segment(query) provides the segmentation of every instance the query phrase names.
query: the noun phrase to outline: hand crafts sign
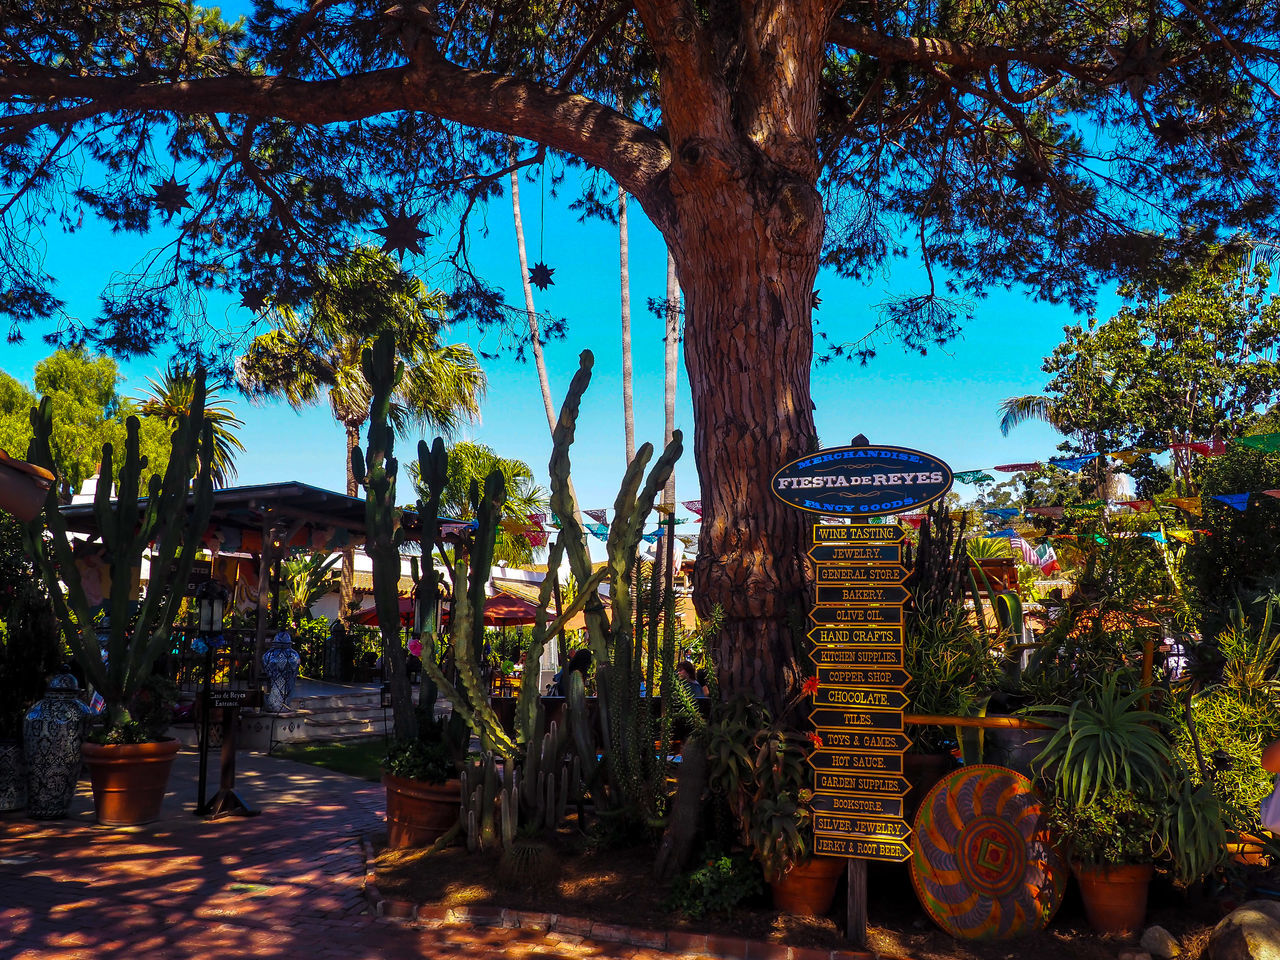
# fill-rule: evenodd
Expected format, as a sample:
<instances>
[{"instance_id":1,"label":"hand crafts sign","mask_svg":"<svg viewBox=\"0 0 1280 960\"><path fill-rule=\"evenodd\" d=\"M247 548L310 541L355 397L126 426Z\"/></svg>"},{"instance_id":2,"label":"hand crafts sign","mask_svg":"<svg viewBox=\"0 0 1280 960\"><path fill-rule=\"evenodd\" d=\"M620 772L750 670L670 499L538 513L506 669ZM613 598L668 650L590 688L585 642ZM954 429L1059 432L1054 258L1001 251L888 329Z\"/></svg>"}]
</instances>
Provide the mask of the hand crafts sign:
<instances>
[{"instance_id":1,"label":"hand crafts sign","mask_svg":"<svg viewBox=\"0 0 1280 960\"><path fill-rule=\"evenodd\" d=\"M775 473L771 481L774 494L792 506L809 512L833 516L876 516L917 511L943 497L953 484L953 473L947 465L936 457L914 450L890 446L869 445L824 449L788 463Z\"/></svg>"},{"instance_id":2,"label":"hand crafts sign","mask_svg":"<svg viewBox=\"0 0 1280 960\"><path fill-rule=\"evenodd\" d=\"M910 744L902 721L909 702L903 690L911 678L904 667L903 605L911 596L904 584L910 573L902 562L903 529L896 525L869 525L869 518L919 509L942 498L951 487L954 474L944 462L922 452L891 446L854 445L819 451L785 465L771 479L774 495L795 508L819 514L850 517L851 524L816 524L809 556L815 563L816 602L810 613L814 675L810 683L816 748L807 760L814 770L815 850L822 854L867 860L900 861L909 858L911 828L903 818L902 796L909 787L903 776L903 753Z\"/></svg>"}]
</instances>

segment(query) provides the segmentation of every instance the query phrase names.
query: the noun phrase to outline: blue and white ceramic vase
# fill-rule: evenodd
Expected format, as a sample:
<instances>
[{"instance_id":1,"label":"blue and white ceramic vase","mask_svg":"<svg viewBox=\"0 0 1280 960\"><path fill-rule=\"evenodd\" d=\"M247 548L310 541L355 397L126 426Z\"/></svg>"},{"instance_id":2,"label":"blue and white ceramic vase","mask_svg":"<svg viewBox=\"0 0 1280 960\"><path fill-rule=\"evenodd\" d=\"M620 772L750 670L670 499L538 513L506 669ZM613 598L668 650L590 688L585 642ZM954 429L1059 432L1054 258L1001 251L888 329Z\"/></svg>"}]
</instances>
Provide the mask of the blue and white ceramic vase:
<instances>
[{"instance_id":1,"label":"blue and white ceramic vase","mask_svg":"<svg viewBox=\"0 0 1280 960\"><path fill-rule=\"evenodd\" d=\"M23 724L24 744L27 767L27 815L35 819L58 819L66 816L75 792L81 766L81 743L92 712L79 698L79 687L75 677L68 673L61 673L51 678L44 698L36 703L26 715Z\"/></svg>"},{"instance_id":2,"label":"blue and white ceramic vase","mask_svg":"<svg viewBox=\"0 0 1280 960\"><path fill-rule=\"evenodd\" d=\"M16 740L0 740L0 812L19 810L25 806L27 790L25 765L21 743Z\"/></svg>"},{"instance_id":3,"label":"blue and white ceramic vase","mask_svg":"<svg viewBox=\"0 0 1280 960\"><path fill-rule=\"evenodd\" d=\"M292 645L290 635L285 631L279 631L263 655L263 670L268 684L265 705L265 712L276 713L285 712L288 708L288 700L292 695L298 674L301 658Z\"/></svg>"}]
</instances>

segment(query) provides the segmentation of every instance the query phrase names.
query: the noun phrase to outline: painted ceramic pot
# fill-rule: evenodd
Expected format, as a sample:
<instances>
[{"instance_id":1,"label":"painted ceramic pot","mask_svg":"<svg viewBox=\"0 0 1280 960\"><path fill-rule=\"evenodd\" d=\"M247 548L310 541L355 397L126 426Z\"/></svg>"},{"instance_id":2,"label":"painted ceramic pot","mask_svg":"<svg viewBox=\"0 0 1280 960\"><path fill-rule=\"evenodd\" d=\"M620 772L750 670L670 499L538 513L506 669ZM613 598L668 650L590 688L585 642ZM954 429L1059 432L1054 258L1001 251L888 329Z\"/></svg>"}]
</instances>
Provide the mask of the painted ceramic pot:
<instances>
[{"instance_id":1,"label":"painted ceramic pot","mask_svg":"<svg viewBox=\"0 0 1280 960\"><path fill-rule=\"evenodd\" d=\"M301 658L292 645L290 635L282 630L276 636L263 655L263 670L268 686L264 708L267 713L284 713L288 708L288 701L292 694L297 679Z\"/></svg>"},{"instance_id":2,"label":"painted ceramic pot","mask_svg":"<svg viewBox=\"0 0 1280 960\"><path fill-rule=\"evenodd\" d=\"M27 771L27 813L33 819L58 819L66 816L75 792L81 766L81 744L91 714L88 707L80 700L78 682L70 673L57 674L50 682L45 697L34 705L24 718L23 731Z\"/></svg>"}]
</instances>

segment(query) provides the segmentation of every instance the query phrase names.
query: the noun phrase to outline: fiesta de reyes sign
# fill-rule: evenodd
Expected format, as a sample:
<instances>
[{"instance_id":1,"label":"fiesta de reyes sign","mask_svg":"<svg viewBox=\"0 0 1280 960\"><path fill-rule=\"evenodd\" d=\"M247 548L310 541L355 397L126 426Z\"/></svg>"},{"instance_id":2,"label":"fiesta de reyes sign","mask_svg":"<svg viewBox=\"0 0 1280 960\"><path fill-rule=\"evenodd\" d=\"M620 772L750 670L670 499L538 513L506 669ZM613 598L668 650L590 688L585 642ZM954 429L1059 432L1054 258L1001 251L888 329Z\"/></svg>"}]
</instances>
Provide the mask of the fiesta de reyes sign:
<instances>
[{"instance_id":1,"label":"fiesta de reyes sign","mask_svg":"<svg viewBox=\"0 0 1280 960\"><path fill-rule=\"evenodd\" d=\"M893 446L867 445L823 449L790 462L777 471L772 478L773 494L797 509L830 516L874 516L919 510L941 499L953 485L953 473L944 461L921 451Z\"/></svg>"}]
</instances>

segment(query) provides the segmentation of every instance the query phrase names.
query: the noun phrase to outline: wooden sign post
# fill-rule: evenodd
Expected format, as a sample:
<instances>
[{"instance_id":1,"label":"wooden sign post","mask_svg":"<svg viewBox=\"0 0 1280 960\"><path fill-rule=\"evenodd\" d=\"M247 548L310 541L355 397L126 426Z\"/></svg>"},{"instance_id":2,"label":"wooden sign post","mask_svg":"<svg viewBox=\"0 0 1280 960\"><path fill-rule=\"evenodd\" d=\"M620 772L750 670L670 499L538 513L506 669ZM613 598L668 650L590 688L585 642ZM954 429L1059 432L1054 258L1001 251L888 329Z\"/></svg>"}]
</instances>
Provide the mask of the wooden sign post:
<instances>
[{"instance_id":1,"label":"wooden sign post","mask_svg":"<svg viewBox=\"0 0 1280 960\"><path fill-rule=\"evenodd\" d=\"M904 712L910 702L903 691L911 679L905 668L904 605L910 598L902 552L905 531L895 524L869 524L870 518L919 509L943 497L952 484L952 471L935 457L902 448L872 446L859 436L850 447L819 451L785 466L773 478L773 493L798 509L829 516L849 515L851 523L816 523L809 555L815 568L816 601L810 615L814 684L811 717L818 740L808 762L814 769L813 825L815 854L849 858L848 938L861 948L866 944L866 861L899 862L911 858L911 826L905 821L903 797L911 787L903 776L903 755L911 743L905 733Z\"/></svg>"}]
</instances>

